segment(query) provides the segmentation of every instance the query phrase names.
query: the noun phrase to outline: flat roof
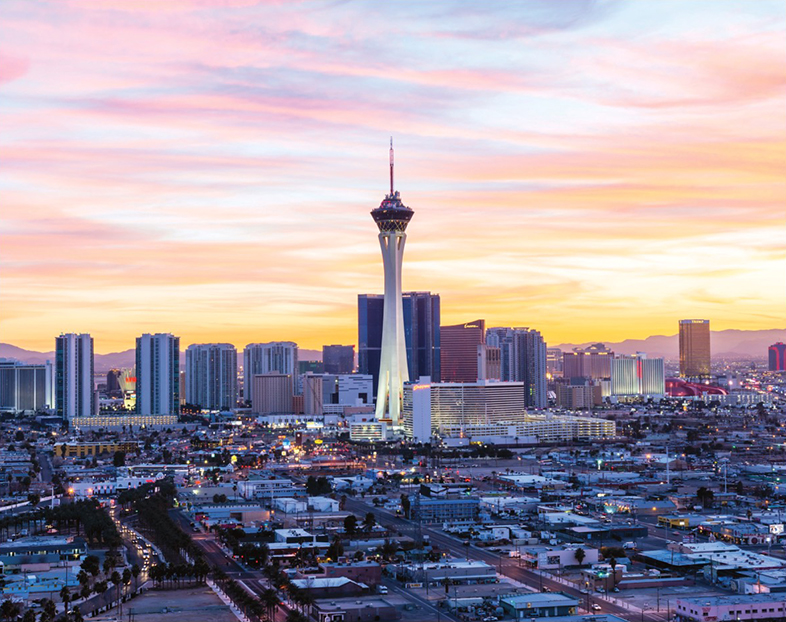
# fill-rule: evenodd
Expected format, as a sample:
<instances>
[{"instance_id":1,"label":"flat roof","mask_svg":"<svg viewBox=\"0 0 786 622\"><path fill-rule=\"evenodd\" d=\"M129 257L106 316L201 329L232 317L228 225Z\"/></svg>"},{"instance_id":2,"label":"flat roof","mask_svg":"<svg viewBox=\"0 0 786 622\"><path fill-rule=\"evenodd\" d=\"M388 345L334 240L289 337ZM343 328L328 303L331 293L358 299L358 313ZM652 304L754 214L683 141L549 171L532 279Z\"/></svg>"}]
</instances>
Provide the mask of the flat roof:
<instances>
[{"instance_id":1,"label":"flat roof","mask_svg":"<svg viewBox=\"0 0 786 622\"><path fill-rule=\"evenodd\" d=\"M706 606L729 605L780 602L786 601L786 594L751 594L749 595L717 596L711 597L678 598L675 600L699 606Z\"/></svg>"},{"instance_id":2,"label":"flat roof","mask_svg":"<svg viewBox=\"0 0 786 622\"><path fill-rule=\"evenodd\" d=\"M578 599L559 592L551 593L536 593L520 595L513 595L501 597L500 600L510 604L516 608L525 607L564 606L575 605L579 603Z\"/></svg>"}]
</instances>

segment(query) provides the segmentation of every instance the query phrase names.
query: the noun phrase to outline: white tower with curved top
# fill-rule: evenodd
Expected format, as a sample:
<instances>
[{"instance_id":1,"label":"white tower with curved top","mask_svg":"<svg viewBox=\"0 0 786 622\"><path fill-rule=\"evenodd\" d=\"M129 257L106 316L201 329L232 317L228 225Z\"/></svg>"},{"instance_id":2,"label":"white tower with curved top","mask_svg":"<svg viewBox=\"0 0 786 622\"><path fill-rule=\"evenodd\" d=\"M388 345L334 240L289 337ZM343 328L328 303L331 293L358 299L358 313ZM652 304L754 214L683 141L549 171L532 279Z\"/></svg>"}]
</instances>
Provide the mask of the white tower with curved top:
<instances>
[{"instance_id":1,"label":"white tower with curved top","mask_svg":"<svg viewBox=\"0 0 786 622\"><path fill-rule=\"evenodd\" d=\"M404 327L402 296L402 270L403 256L406 239L406 228L414 213L410 208L403 205L398 192L394 190L394 154L391 138L390 157L390 192L371 214L379 228L379 238L384 268L384 303L379 376L376 407L376 419L385 421L394 426L401 425L401 410L403 391L403 383L409 380Z\"/></svg>"}]
</instances>

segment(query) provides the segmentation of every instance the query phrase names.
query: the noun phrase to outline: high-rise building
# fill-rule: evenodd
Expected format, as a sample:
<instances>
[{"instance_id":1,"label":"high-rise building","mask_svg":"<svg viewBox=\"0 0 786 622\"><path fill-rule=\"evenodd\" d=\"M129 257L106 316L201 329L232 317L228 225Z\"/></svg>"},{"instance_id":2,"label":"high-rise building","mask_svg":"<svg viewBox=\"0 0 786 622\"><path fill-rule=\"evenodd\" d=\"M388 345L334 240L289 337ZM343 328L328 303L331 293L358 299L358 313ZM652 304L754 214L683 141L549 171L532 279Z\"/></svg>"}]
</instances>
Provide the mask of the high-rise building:
<instances>
[{"instance_id":1,"label":"high-rise building","mask_svg":"<svg viewBox=\"0 0 786 622\"><path fill-rule=\"evenodd\" d=\"M786 371L786 344L779 342L770 346L768 350L769 358L769 371Z\"/></svg>"},{"instance_id":2,"label":"high-rise building","mask_svg":"<svg viewBox=\"0 0 786 622\"><path fill-rule=\"evenodd\" d=\"M295 378L299 372L298 353L298 347L295 342L280 342L258 343L248 344L244 350L244 401L253 402L255 384L251 381L256 375L279 374L289 375Z\"/></svg>"},{"instance_id":3,"label":"high-rise building","mask_svg":"<svg viewBox=\"0 0 786 622\"><path fill-rule=\"evenodd\" d=\"M106 391L107 395L119 394L122 390L121 391L120 378L122 373L120 369L112 369L107 372L106 381Z\"/></svg>"},{"instance_id":4,"label":"high-rise building","mask_svg":"<svg viewBox=\"0 0 786 622\"><path fill-rule=\"evenodd\" d=\"M227 410L237 407L237 351L233 345L224 343L218 344L191 344L186 351L186 380L185 387L186 403L196 405L206 410Z\"/></svg>"},{"instance_id":5,"label":"high-rise building","mask_svg":"<svg viewBox=\"0 0 786 622\"><path fill-rule=\"evenodd\" d=\"M309 373L302 376L303 388L303 413L307 415L322 415L324 411L323 404L323 375L318 375Z\"/></svg>"},{"instance_id":6,"label":"high-rise building","mask_svg":"<svg viewBox=\"0 0 786 622\"><path fill-rule=\"evenodd\" d=\"M288 374L273 373L271 374L262 374L253 376L251 383L253 387L253 394L252 411L257 414L290 414L294 412L294 380L292 375Z\"/></svg>"},{"instance_id":7,"label":"high-rise building","mask_svg":"<svg viewBox=\"0 0 786 622\"><path fill-rule=\"evenodd\" d=\"M508 382L520 382L524 384L526 394L525 398L527 407L534 408L543 408L547 407L546 364L546 344L541 334L537 330L526 328L495 327L486 330L486 344L499 348L501 364L501 380Z\"/></svg>"},{"instance_id":8,"label":"high-rise building","mask_svg":"<svg viewBox=\"0 0 786 622\"><path fill-rule=\"evenodd\" d=\"M645 353L638 353L632 356L618 356L611 360L611 394L615 396L665 396L665 371L664 360L659 358L651 359L646 357Z\"/></svg>"},{"instance_id":9,"label":"high-rise building","mask_svg":"<svg viewBox=\"0 0 786 622\"><path fill-rule=\"evenodd\" d=\"M97 400L94 388L93 376L94 370L94 361L93 338L88 334L73 334L63 334L56 338L55 375L55 398L57 415L70 421L76 417L89 417L97 414Z\"/></svg>"},{"instance_id":10,"label":"high-rise building","mask_svg":"<svg viewBox=\"0 0 786 622\"><path fill-rule=\"evenodd\" d=\"M501 380L501 355L500 348L487 345L488 344L482 344L477 346L477 381L490 380Z\"/></svg>"},{"instance_id":11,"label":"high-rise building","mask_svg":"<svg viewBox=\"0 0 786 622\"><path fill-rule=\"evenodd\" d=\"M402 298L408 370L410 377L430 376L436 380L440 378L441 357L440 352L440 295L427 292L404 292ZM358 372L374 377L374 390L377 390L380 363L384 302L384 295L360 294L358 298Z\"/></svg>"},{"instance_id":12,"label":"high-rise building","mask_svg":"<svg viewBox=\"0 0 786 622\"><path fill-rule=\"evenodd\" d=\"M354 357L355 359L354 345L324 345L322 349L323 365L324 373L333 374L349 374L353 372L354 368Z\"/></svg>"},{"instance_id":13,"label":"high-rise building","mask_svg":"<svg viewBox=\"0 0 786 622\"><path fill-rule=\"evenodd\" d=\"M136 339L136 413L142 415L178 415L180 411L180 383L181 385L179 338L167 333L144 334Z\"/></svg>"},{"instance_id":14,"label":"high-rise building","mask_svg":"<svg viewBox=\"0 0 786 622\"><path fill-rule=\"evenodd\" d=\"M687 378L704 378L709 377L711 369L710 321L701 319L688 319L679 321L679 343L680 365L680 376Z\"/></svg>"},{"instance_id":15,"label":"high-rise building","mask_svg":"<svg viewBox=\"0 0 786 622\"><path fill-rule=\"evenodd\" d=\"M567 379L582 378L593 380L610 379L611 375L611 363L614 353L602 343L596 343L584 348L574 348L572 352L563 352L563 377Z\"/></svg>"},{"instance_id":16,"label":"high-rise building","mask_svg":"<svg viewBox=\"0 0 786 622\"><path fill-rule=\"evenodd\" d=\"M478 366L478 346L485 345L485 321L481 319L467 323L440 327L441 369L441 382L462 383L477 382L480 376Z\"/></svg>"},{"instance_id":17,"label":"high-rise building","mask_svg":"<svg viewBox=\"0 0 786 622\"><path fill-rule=\"evenodd\" d=\"M391 138L390 157L390 192L383 200L378 208L372 210L371 214L380 231L378 237L383 257L384 275L384 303L379 372L376 407L376 420L385 420L396 426L400 425L401 406L403 383L409 380L407 360L402 294L402 272L403 256L406 240L406 228L414 213L412 209L402 203L399 192L394 190L394 156Z\"/></svg>"},{"instance_id":18,"label":"high-rise building","mask_svg":"<svg viewBox=\"0 0 786 622\"><path fill-rule=\"evenodd\" d=\"M54 393L54 372L53 365L48 361L44 364L26 364L15 360L5 359L0 359L0 410L21 411L34 411L54 408L55 404Z\"/></svg>"}]
</instances>

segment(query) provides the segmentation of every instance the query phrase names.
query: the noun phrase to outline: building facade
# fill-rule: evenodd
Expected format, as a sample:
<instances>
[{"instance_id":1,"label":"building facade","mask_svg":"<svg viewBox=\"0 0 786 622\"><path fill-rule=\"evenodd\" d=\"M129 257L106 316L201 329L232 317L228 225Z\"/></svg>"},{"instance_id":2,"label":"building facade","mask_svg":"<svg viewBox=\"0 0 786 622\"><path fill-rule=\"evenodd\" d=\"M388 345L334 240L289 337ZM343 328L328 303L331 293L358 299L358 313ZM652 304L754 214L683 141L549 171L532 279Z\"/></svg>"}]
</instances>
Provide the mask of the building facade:
<instances>
[{"instance_id":1,"label":"building facade","mask_svg":"<svg viewBox=\"0 0 786 622\"><path fill-rule=\"evenodd\" d=\"M626 396L659 397L665 395L665 368L663 359L649 359L642 352L632 356L618 356L611 360L611 394L615 396Z\"/></svg>"},{"instance_id":2,"label":"building facade","mask_svg":"<svg viewBox=\"0 0 786 622\"><path fill-rule=\"evenodd\" d=\"M136 339L136 413L142 415L178 415L180 411L180 359L179 338L167 333L145 334Z\"/></svg>"},{"instance_id":3,"label":"building facade","mask_svg":"<svg viewBox=\"0 0 786 622\"><path fill-rule=\"evenodd\" d=\"M285 414L294 412L294 380L291 374L261 374L254 376L252 380L253 394L252 411L256 414Z\"/></svg>"},{"instance_id":4,"label":"building facade","mask_svg":"<svg viewBox=\"0 0 786 622\"><path fill-rule=\"evenodd\" d=\"M322 347L323 367L324 373L333 374L351 374L354 369L354 362L355 356L354 345L326 345Z\"/></svg>"},{"instance_id":5,"label":"building facade","mask_svg":"<svg viewBox=\"0 0 786 622\"><path fill-rule=\"evenodd\" d=\"M786 371L786 344L779 342L772 345L768 348L769 362L769 371Z\"/></svg>"},{"instance_id":6,"label":"building facade","mask_svg":"<svg viewBox=\"0 0 786 622\"><path fill-rule=\"evenodd\" d=\"M237 378L238 374L237 361L237 352L234 345L223 343L221 344L191 344L186 351L186 373L185 394L187 403L198 406L205 410L228 410L236 407L238 394Z\"/></svg>"},{"instance_id":7,"label":"building facade","mask_svg":"<svg viewBox=\"0 0 786 622\"><path fill-rule=\"evenodd\" d=\"M78 417L89 417L97 414L97 397L94 388L93 376L94 372L94 361L93 338L88 334L73 334L63 334L56 338L55 371L55 392L56 412L58 416L70 421Z\"/></svg>"},{"instance_id":8,"label":"building facade","mask_svg":"<svg viewBox=\"0 0 786 622\"><path fill-rule=\"evenodd\" d=\"M402 296L407 362L410 377L430 376L436 380L440 378L441 360L440 327L440 295L427 292L404 292ZM376 393L378 383L384 304L384 295L362 294L358 296L358 373L373 376L373 386Z\"/></svg>"},{"instance_id":9,"label":"building facade","mask_svg":"<svg viewBox=\"0 0 786 622\"><path fill-rule=\"evenodd\" d=\"M432 383L422 377L417 383L409 383L404 386L403 425L405 433L410 438L415 438L415 430L419 430L419 435L425 436L425 430L431 430L430 436L434 434L442 435L448 430L459 430L465 426L522 420L526 412L525 392L523 383L506 382L472 383ZM429 399L421 399L421 392Z\"/></svg>"},{"instance_id":10,"label":"building facade","mask_svg":"<svg viewBox=\"0 0 786 622\"><path fill-rule=\"evenodd\" d=\"M0 410L19 411L33 411L55 408L55 382L53 365L48 361L42 365L31 365L12 360L0 360Z\"/></svg>"},{"instance_id":11,"label":"building facade","mask_svg":"<svg viewBox=\"0 0 786 622\"><path fill-rule=\"evenodd\" d=\"M257 375L276 374L290 375L294 378L299 373L298 352L297 343L285 341L286 342L273 342L248 344L244 349L243 358L244 366L243 370L244 376L244 401L253 403L254 395L254 384L252 379Z\"/></svg>"},{"instance_id":12,"label":"building facade","mask_svg":"<svg viewBox=\"0 0 786 622\"><path fill-rule=\"evenodd\" d=\"M578 378L584 378L592 380L608 379L611 375L611 362L615 353L601 343L597 343L584 348L574 348L572 352L563 352L563 367L562 374L565 379Z\"/></svg>"},{"instance_id":13,"label":"building facade","mask_svg":"<svg viewBox=\"0 0 786 622\"><path fill-rule=\"evenodd\" d=\"M679 321L679 340L680 376L686 378L705 378L710 376L711 367L710 321L701 319L687 319Z\"/></svg>"},{"instance_id":14,"label":"building facade","mask_svg":"<svg viewBox=\"0 0 786 622\"><path fill-rule=\"evenodd\" d=\"M485 344L485 321L481 319L461 324L440 327L441 367L441 381L453 383L470 383L486 379L481 378L478 361L484 357L479 351Z\"/></svg>"},{"instance_id":15,"label":"building facade","mask_svg":"<svg viewBox=\"0 0 786 622\"><path fill-rule=\"evenodd\" d=\"M547 346L539 331L527 328L514 328L498 327L489 329L486 333L486 344L499 348L500 352L501 381L510 382L522 382L524 385L526 405L531 408L545 408L547 404Z\"/></svg>"}]
</instances>

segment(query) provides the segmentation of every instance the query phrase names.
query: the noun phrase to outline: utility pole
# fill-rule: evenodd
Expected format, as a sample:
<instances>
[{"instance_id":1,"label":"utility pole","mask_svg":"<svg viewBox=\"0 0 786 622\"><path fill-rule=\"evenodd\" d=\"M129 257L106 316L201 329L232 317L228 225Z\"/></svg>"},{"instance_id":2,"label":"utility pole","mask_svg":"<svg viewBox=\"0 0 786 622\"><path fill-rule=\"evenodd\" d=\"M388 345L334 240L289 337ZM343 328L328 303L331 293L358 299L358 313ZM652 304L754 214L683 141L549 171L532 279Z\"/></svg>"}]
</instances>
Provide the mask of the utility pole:
<instances>
[{"instance_id":1,"label":"utility pole","mask_svg":"<svg viewBox=\"0 0 786 622\"><path fill-rule=\"evenodd\" d=\"M666 481L667 485L670 485L670 470L669 445L667 442L666 449Z\"/></svg>"}]
</instances>

